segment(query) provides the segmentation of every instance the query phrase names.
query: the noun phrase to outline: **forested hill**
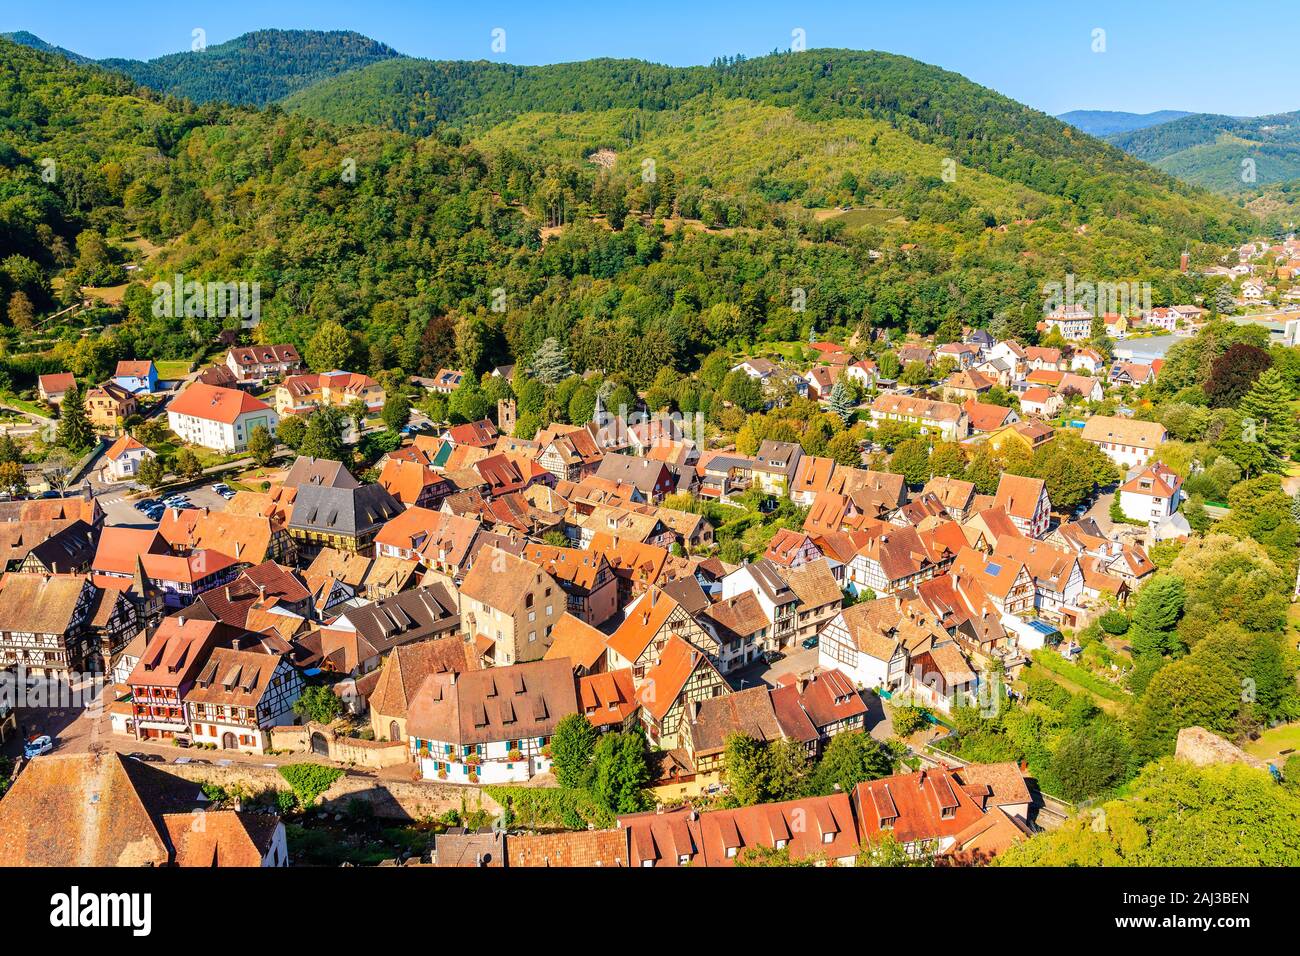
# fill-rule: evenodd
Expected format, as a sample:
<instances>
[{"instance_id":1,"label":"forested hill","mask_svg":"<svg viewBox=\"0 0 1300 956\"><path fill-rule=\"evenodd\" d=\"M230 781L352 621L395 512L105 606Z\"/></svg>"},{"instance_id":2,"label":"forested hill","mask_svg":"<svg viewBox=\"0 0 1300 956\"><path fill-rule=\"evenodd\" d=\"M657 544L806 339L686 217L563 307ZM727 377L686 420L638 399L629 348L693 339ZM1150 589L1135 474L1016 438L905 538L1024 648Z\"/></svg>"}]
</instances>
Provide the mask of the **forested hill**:
<instances>
[{"instance_id":1,"label":"forested hill","mask_svg":"<svg viewBox=\"0 0 1300 956\"><path fill-rule=\"evenodd\" d=\"M1241 192L1272 184L1300 178L1300 111L1259 117L1235 117L1211 114L1195 114L1155 126L1109 137L1110 141L1127 152L1189 182L1222 192ZM1243 167L1244 159L1252 162Z\"/></svg>"},{"instance_id":2,"label":"forested hill","mask_svg":"<svg viewBox=\"0 0 1300 956\"><path fill-rule=\"evenodd\" d=\"M796 119L812 122L865 119L886 123L913 140L936 147L961 164L1082 207L1141 216L1143 208L1169 214L1171 195L1188 200L1182 209L1208 222L1230 217L1223 206L1208 203L1180 183L1057 120L948 71L901 56L884 53L826 49L715 63L710 66L676 68L629 60L600 60L532 67L479 62L442 62L408 59L377 64L323 81L285 99L285 108L338 122L380 124L414 134L427 134L446 124L476 133L526 113L570 114L632 109L653 113L677 110L704 96L745 100L790 111Z\"/></svg>"},{"instance_id":3,"label":"forested hill","mask_svg":"<svg viewBox=\"0 0 1300 956\"><path fill-rule=\"evenodd\" d=\"M817 57L775 58L727 68L647 72L637 82L663 109L511 114L504 80L493 125L421 138L271 109L192 104L147 90L122 75L0 40L0 342L9 353L0 372L31 385L33 373L59 367L100 379L119 357L185 358L208 347L222 327L220 318L154 316L149 285L158 277L261 283L261 339L305 345L327 319L344 325L357 351L344 365L363 371L434 372L440 365L478 371L532 354L548 336L563 342L575 367L603 369L642 389L664 368L695 370L707 355L838 331L845 336L874 328L930 332L1000 322L1006 332L1032 340L1045 284L1074 273L1082 281L1149 281L1156 305L1186 302L1203 293L1200 277L1177 270L1182 249L1205 261L1250 235L1245 215L1221 198L1186 188L1057 122L944 73L900 58L860 55L879 66L854 77ZM18 359L29 331L91 290L122 286L123 307L109 321L86 312L84 328L60 319L57 346L38 358ZM625 136L657 155L656 176L646 179L640 161L588 162L585 147ZM941 87L926 95L921 74L972 90L967 108ZM566 81L593 98L600 89L574 64ZM862 217L851 221L835 206L866 202ZM592 107L619 102L616 83ZM493 308L497 289L505 291L506 311ZM944 163L961 157L951 178Z\"/></svg>"},{"instance_id":4,"label":"forested hill","mask_svg":"<svg viewBox=\"0 0 1300 956\"><path fill-rule=\"evenodd\" d=\"M27 31L19 31L11 33L0 34L4 38L12 41L44 52L56 54L78 63L88 63L93 61L86 57L67 49L53 45L39 37Z\"/></svg>"},{"instance_id":5,"label":"forested hill","mask_svg":"<svg viewBox=\"0 0 1300 956\"><path fill-rule=\"evenodd\" d=\"M124 73L137 82L156 91L201 103L214 101L263 106L311 84L346 71L400 56L395 49L352 31L261 30L198 51L171 54L147 61L113 58L98 61L101 66ZM77 54L53 46L28 32L9 35L15 42L68 57L75 62L93 62Z\"/></svg>"}]
</instances>

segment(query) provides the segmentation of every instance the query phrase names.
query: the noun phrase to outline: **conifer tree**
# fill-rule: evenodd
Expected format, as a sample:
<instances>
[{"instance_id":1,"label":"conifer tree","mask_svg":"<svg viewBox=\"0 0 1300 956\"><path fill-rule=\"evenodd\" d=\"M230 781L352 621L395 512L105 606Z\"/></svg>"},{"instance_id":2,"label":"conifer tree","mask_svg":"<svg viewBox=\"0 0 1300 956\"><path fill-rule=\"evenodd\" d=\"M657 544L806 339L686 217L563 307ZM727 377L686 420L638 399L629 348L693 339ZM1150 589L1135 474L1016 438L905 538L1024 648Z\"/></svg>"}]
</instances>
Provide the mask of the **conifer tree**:
<instances>
[{"instance_id":1,"label":"conifer tree","mask_svg":"<svg viewBox=\"0 0 1300 956\"><path fill-rule=\"evenodd\" d=\"M74 381L65 394L60 406L60 418L56 434L56 444L70 451L80 451L89 447L94 439L94 434L87 417L80 386Z\"/></svg>"}]
</instances>

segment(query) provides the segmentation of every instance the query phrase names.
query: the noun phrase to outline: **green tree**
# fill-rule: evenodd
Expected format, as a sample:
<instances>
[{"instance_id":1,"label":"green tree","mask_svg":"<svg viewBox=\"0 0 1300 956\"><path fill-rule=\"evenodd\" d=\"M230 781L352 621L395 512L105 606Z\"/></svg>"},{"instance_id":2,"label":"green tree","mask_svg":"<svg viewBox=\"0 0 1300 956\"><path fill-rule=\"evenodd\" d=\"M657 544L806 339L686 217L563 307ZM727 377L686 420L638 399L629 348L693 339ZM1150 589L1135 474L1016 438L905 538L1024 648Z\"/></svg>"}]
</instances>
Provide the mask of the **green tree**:
<instances>
[{"instance_id":1,"label":"green tree","mask_svg":"<svg viewBox=\"0 0 1300 956\"><path fill-rule=\"evenodd\" d=\"M352 457L342 441L343 423L343 412L336 407L327 406L316 409L308 416L303 438L297 450L300 455L348 463Z\"/></svg>"},{"instance_id":2,"label":"green tree","mask_svg":"<svg viewBox=\"0 0 1300 956\"><path fill-rule=\"evenodd\" d=\"M270 464L274 458L276 443L266 426L258 425L252 431L249 436L247 448L248 452L257 464L264 467Z\"/></svg>"},{"instance_id":3,"label":"green tree","mask_svg":"<svg viewBox=\"0 0 1300 956\"><path fill-rule=\"evenodd\" d=\"M398 433L409 424L411 413L411 403L407 397L399 393L389 396L380 414L386 426L390 431Z\"/></svg>"},{"instance_id":4,"label":"green tree","mask_svg":"<svg viewBox=\"0 0 1300 956\"><path fill-rule=\"evenodd\" d=\"M745 733L735 732L726 738L723 762L725 778L731 796L737 806L749 806L765 801L769 792L771 767L766 747Z\"/></svg>"},{"instance_id":5,"label":"green tree","mask_svg":"<svg viewBox=\"0 0 1300 956\"><path fill-rule=\"evenodd\" d=\"M1208 667L1187 658L1166 664L1152 676L1134 712L1132 736L1134 749L1141 760L1149 761L1173 752L1178 731L1184 727L1199 726L1214 731L1227 731L1236 717L1241 692L1223 668Z\"/></svg>"},{"instance_id":6,"label":"green tree","mask_svg":"<svg viewBox=\"0 0 1300 956\"><path fill-rule=\"evenodd\" d=\"M1062 797L1071 801L1078 801L1096 796L1122 781L1126 774L1130 759L1130 750L1119 725L1113 721L1099 720L1073 731L1060 741L1052 755L1052 775L1059 781Z\"/></svg>"},{"instance_id":7,"label":"green tree","mask_svg":"<svg viewBox=\"0 0 1300 956\"><path fill-rule=\"evenodd\" d=\"M887 750L865 732L855 731L836 734L827 746L823 756L811 773L809 780L809 791L815 795L827 795L838 790L848 794L857 783L884 777L893 772L893 759Z\"/></svg>"},{"instance_id":8,"label":"green tree","mask_svg":"<svg viewBox=\"0 0 1300 956\"><path fill-rule=\"evenodd\" d=\"M1253 430L1255 440L1261 442L1276 456L1285 458L1291 455L1297 440L1296 414L1291 406L1291 391L1278 368L1269 368L1258 377L1240 401L1239 408L1244 424Z\"/></svg>"},{"instance_id":9,"label":"green tree","mask_svg":"<svg viewBox=\"0 0 1300 956\"><path fill-rule=\"evenodd\" d=\"M190 447L182 447L177 451L174 462L174 470L180 477L188 479L194 478L200 475L203 469L202 463L195 452Z\"/></svg>"},{"instance_id":10,"label":"green tree","mask_svg":"<svg viewBox=\"0 0 1300 956\"><path fill-rule=\"evenodd\" d=\"M1168 757L1147 767L1126 789L1126 797L1102 804L1099 813L1081 813L1058 828L1018 844L995 858L994 866L1292 866L1300 856L1300 792L1276 785L1267 772L1242 765L1197 766Z\"/></svg>"},{"instance_id":11,"label":"green tree","mask_svg":"<svg viewBox=\"0 0 1300 956\"><path fill-rule=\"evenodd\" d=\"M570 789L585 788L590 779L597 740L597 733L589 720L582 713L568 714L558 722L550 742L554 775L559 786Z\"/></svg>"},{"instance_id":12,"label":"green tree","mask_svg":"<svg viewBox=\"0 0 1300 956\"><path fill-rule=\"evenodd\" d=\"M531 374L544 385L554 385L571 375L572 371L566 351L557 338L548 336L541 344L532 357L530 364Z\"/></svg>"},{"instance_id":13,"label":"green tree","mask_svg":"<svg viewBox=\"0 0 1300 956\"><path fill-rule=\"evenodd\" d=\"M316 685L305 689L292 706L295 714L309 721L321 724L330 724L343 713L343 703L330 687L325 685Z\"/></svg>"},{"instance_id":14,"label":"green tree","mask_svg":"<svg viewBox=\"0 0 1300 956\"><path fill-rule=\"evenodd\" d=\"M903 475L907 483L914 486L924 484L931 475L928 443L923 439L918 438L905 441L898 445L889 461L889 470L894 473Z\"/></svg>"},{"instance_id":15,"label":"green tree","mask_svg":"<svg viewBox=\"0 0 1300 956\"><path fill-rule=\"evenodd\" d=\"M304 355L309 366L317 372L324 372L347 369L352 365L355 353L355 345L352 335L336 321L325 321L314 333L307 345Z\"/></svg>"},{"instance_id":16,"label":"green tree","mask_svg":"<svg viewBox=\"0 0 1300 956\"><path fill-rule=\"evenodd\" d=\"M14 496L25 494L28 490L27 481L21 463L14 461L2 461L0 465L0 489Z\"/></svg>"},{"instance_id":17,"label":"green tree","mask_svg":"<svg viewBox=\"0 0 1300 956\"><path fill-rule=\"evenodd\" d=\"M287 415L279 421L277 428L277 437L280 442L292 449L297 451L303 440L306 432L307 424L303 417L295 415Z\"/></svg>"},{"instance_id":18,"label":"green tree","mask_svg":"<svg viewBox=\"0 0 1300 956\"><path fill-rule=\"evenodd\" d=\"M1184 580L1169 574L1158 574L1141 589L1132 612L1129 637L1135 651L1140 654L1164 655L1172 651L1176 643L1174 630L1182 614L1186 597L1186 590Z\"/></svg>"},{"instance_id":19,"label":"green tree","mask_svg":"<svg viewBox=\"0 0 1300 956\"><path fill-rule=\"evenodd\" d=\"M159 488L165 482L166 470L160 459L155 455L145 455L141 461L135 478L146 487L152 490Z\"/></svg>"},{"instance_id":20,"label":"green tree","mask_svg":"<svg viewBox=\"0 0 1300 956\"><path fill-rule=\"evenodd\" d=\"M55 438L56 444L72 453L85 452L94 441L94 433L88 419L80 386L74 381L65 393L60 406L60 416Z\"/></svg>"},{"instance_id":21,"label":"green tree","mask_svg":"<svg viewBox=\"0 0 1300 956\"><path fill-rule=\"evenodd\" d=\"M833 384L829 398L829 408L846 426L853 417L855 404L845 381L842 377Z\"/></svg>"},{"instance_id":22,"label":"green tree","mask_svg":"<svg viewBox=\"0 0 1300 956\"><path fill-rule=\"evenodd\" d=\"M644 789L651 778L644 737L638 731L603 734L595 747L591 790L594 800L615 814L637 812L646 807Z\"/></svg>"}]
</instances>

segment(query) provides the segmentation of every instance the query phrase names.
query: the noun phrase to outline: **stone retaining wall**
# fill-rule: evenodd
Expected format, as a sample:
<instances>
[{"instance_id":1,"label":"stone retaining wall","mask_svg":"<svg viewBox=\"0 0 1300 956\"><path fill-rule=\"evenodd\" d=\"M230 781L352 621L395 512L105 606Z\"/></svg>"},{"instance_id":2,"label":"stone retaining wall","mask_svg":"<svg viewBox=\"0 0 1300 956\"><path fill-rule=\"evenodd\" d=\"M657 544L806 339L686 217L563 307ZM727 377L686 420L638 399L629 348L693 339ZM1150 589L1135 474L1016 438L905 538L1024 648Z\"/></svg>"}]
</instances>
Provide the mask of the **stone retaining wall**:
<instances>
[{"instance_id":1,"label":"stone retaining wall","mask_svg":"<svg viewBox=\"0 0 1300 956\"><path fill-rule=\"evenodd\" d=\"M440 816L449 810L470 810L483 809L494 815L500 812L500 806L479 787L383 779L370 775L346 771L319 799L319 805L344 812L353 799L370 802L376 816L393 819L416 820ZM209 783L229 789L236 786L255 794L267 790L290 791L289 785L277 769L252 765L232 764L228 766L204 765L169 765L166 769L168 773L199 783Z\"/></svg>"}]
</instances>

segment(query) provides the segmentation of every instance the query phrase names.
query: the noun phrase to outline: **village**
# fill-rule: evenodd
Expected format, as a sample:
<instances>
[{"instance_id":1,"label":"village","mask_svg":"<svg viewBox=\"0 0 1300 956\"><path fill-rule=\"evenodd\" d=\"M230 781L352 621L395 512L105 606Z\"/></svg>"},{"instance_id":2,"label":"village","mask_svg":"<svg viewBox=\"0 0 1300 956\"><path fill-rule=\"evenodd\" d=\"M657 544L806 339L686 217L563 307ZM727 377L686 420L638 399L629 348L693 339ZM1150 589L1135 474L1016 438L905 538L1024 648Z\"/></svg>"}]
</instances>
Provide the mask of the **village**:
<instances>
[{"instance_id":1,"label":"village","mask_svg":"<svg viewBox=\"0 0 1300 956\"><path fill-rule=\"evenodd\" d=\"M502 397L490 416L458 424L435 422L361 372L310 373L292 344L230 345L223 359L164 389L152 361L121 362L113 379L85 390L68 373L41 375L40 396L55 408L73 394L107 447L78 488L0 502L6 573L0 581L0 665L30 679L102 682L101 704L52 727L39 711L8 707L3 731L24 753L0 814L43 814L66 775L118 779L122 795L146 790L141 774L306 762L429 786L553 788L576 714L594 737L636 735L645 746L641 812L617 813L611 826L533 833L506 825L450 826L413 865L725 866L763 852L848 865L876 838L888 833L906 855L981 864L1069 812L1060 799L1040 793L1023 764L966 762L943 749L960 708L998 708L1021 696L1023 671L1076 668L1078 632L1126 604L1156 571L1149 549L1190 535L1181 476L1155 455L1169 434L1125 404L1160 376L1163 358L1123 346L1195 334L1207 311L1179 305L1125 318L1068 307L1044 315L1036 347L968 328L959 341L900 342L883 370L862 348L811 341L805 363L751 356L731 366L774 404L793 394L874 430L850 463L806 453L798 442L764 439L747 455L683 416L596 402L589 422L551 423L518 438L516 399ZM891 431L926 442L1031 454L1066 433L1103 454L1120 479L1063 512L1041 478L1003 472L989 494L960 477L887 472L880 439ZM828 795L729 807L736 738L792 747L817 766L843 734L891 749L897 771L835 785ZM206 853L266 866L293 863L282 823L238 808L199 848L158 837L155 862L187 864ZM369 467L274 449L287 424L333 408L343 450L384 426L397 441ZM752 555L718 547L715 518L753 506L753 516L790 515ZM162 474L151 446L164 420L169 440L233 466L228 479ZM468 376L449 368L409 385L427 395L452 396ZM127 430L137 402L156 403L151 424ZM486 375L519 382L528 371L515 366ZM1115 352L1090 347L1100 325ZM1295 340L1294 321L1273 336ZM146 813L127 826L154 827Z\"/></svg>"}]
</instances>

